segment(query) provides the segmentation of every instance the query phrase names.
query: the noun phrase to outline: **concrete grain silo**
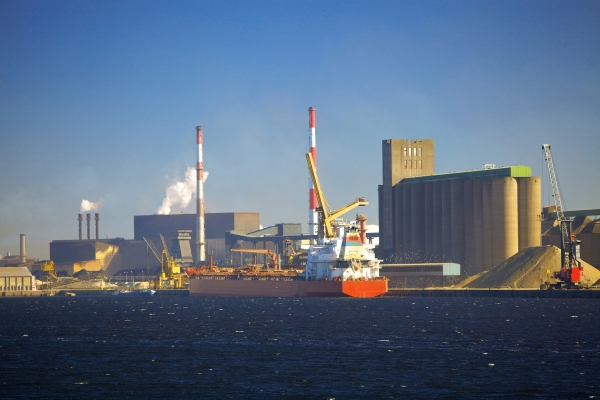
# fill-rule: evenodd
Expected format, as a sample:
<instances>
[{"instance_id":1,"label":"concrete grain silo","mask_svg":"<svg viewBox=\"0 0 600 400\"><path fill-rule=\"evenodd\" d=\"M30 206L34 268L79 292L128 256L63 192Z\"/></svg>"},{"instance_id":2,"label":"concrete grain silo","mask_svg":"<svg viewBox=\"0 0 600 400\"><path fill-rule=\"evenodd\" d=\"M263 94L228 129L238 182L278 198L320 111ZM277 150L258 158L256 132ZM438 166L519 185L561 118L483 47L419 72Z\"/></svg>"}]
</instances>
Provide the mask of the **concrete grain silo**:
<instances>
[{"instance_id":1,"label":"concrete grain silo","mask_svg":"<svg viewBox=\"0 0 600 400\"><path fill-rule=\"evenodd\" d=\"M450 259L452 253L451 249L452 247L451 238L452 234L451 225L451 180L443 180L442 183L442 248L442 256L445 259Z\"/></svg>"},{"instance_id":2,"label":"concrete grain silo","mask_svg":"<svg viewBox=\"0 0 600 400\"><path fill-rule=\"evenodd\" d=\"M434 240L433 247L433 255L435 259L442 259L443 249L443 239L442 218L443 212L442 208L443 190L443 180L437 180L432 182L433 186L433 236Z\"/></svg>"},{"instance_id":3,"label":"concrete grain silo","mask_svg":"<svg viewBox=\"0 0 600 400\"><path fill-rule=\"evenodd\" d=\"M463 182L464 210L464 227L465 225L464 244L465 253L464 260L464 265L472 269L475 257L474 254L474 220L473 197L473 180L465 179Z\"/></svg>"},{"instance_id":4,"label":"concrete grain silo","mask_svg":"<svg viewBox=\"0 0 600 400\"><path fill-rule=\"evenodd\" d=\"M465 223L464 200L464 179L452 179L450 182L450 204L451 236L450 234L451 251L450 256L453 261L459 263L463 263L465 258Z\"/></svg>"},{"instance_id":5,"label":"concrete grain silo","mask_svg":"<svg viewBox=\"0 0 600 400\"><path fill-rule=\"evenodd\" d=\"M411 200L411 237L412 251L419 254L424 254L425 250L425 215L424 192L424 184L417 182L410 184Z\"/></svg>"},{"instance_id":6,"label":"concrete grain silo","mask_svg":"<svg viewBox=\"0 0 600 400\"><path fill-rule=\"evenodd\" d=\"M429 181L424 183L424 196L425 208L424 212L425 216L425 254L434 254L434 224L433 220L434 216L434 207L433 182Z\"/></svg>"},{"instance_id":7,"label":"concrete grain silo","mask_svg":"<svg viewBox=\"0 0 600 400\"><path fill-rule=\"evenodd\" d=\"M492 266L495 266L518 252L518 197L517 184L515 179L511 177L492 178L492 221L493 235L492 258Z\"/></svg>"},{"instance_id":8,"label":"concrete grain silo","mask_svg":"<svg viewBox=\"0 0 600 400\"><path fill-rule=\"evenodd\" d=\"M483 270L487 270L493 267L493 251L492 246L493 242L492 219L492 179L487 178L482 180L482 204L483 216L482 220L483 226L483 262L482 266Z\"/></svg>"},{"instance_id":9,"label":"concrete grain silo","mask_svg":"<svg viewBox=\"0 0 600 400\"><path fill-rule=\"evenodd\" d=\"M394 238L394 249L396 254L401 254L405 251L404 244L404 228L403 230L404 222L404 199L403 195L404 185L396 185L393 187L394 193L395 207L393 232L395 233Z\"/></svg>"},{"instance_id":10,"label":"concrete grain silo","mask_svg":"<svg viewBox=\"0 0 600 400\"><path fill-rule=\"evenodd\" d=\"M531 177L527 178L516 178L518 189L518 224L519 228L518 232L519 250L526 248L540 245L541 217L540 219L541 207L541 183L539 177Z\"/></svg>"},{"instance_id":11,"label":"concrete grain silo","mask_svg":"<svg viewBox=\"0 0 600 400\"><path fill-rule=\"evenodd\" d=\"M482 271L484 263L484 251L483 246L484 242L483 235L483 179L473 179L473 189L472 193L473 197L473 248L474 258L471 265L475 271Z\"/></svg>"},{"instance_id":12,"label":"concrete grain silo","mask_svg":"<svg viewBox=\"0 0 600 400\"><path fill-rule=\"evenodd\" d=\"M403 229L403 247L405 252L409 253L413 251L411 234L412 218L411 190L411 185L403 185L403 203L404 207L403 212L403 225L399 228Z\"/></svg>"}]
</instances>

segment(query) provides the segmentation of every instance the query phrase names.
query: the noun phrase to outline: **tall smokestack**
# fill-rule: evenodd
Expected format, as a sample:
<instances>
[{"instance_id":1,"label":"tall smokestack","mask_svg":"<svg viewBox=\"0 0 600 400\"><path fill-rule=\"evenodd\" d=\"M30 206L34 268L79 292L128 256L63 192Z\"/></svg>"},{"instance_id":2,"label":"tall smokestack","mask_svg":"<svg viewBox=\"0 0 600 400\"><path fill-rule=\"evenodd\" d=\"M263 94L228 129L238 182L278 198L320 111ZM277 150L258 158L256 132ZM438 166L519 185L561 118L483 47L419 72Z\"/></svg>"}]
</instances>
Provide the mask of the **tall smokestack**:
<instances>
[{"instance_id":1,"label":"tall smokestack","mask_svg":"<svg viewBox=\"0 0 600 400\"><path fill-rule=\"evenodd\" d=\"M87 214L86 216L87 228L87 239L90 240L90 228L91 214Z\"/></svg>"},{"instance_id":2,"label":"tall smokestack","mask_svg":"<svg viewBox=\"0 0 600 400\"><path fill-rule=\"evenodd\" d=\"M99 238L99 219L100 221L99 213L95 213L95 236L97 241Z\"/></svg>"},{"instance_id":3,"label":"tall smokestack","mask_svg":"<svg viewBox=\"0 0 600 400\"><path fill-rule=\"evenodd\" d=\"M79 240L82 240L82 223L83 219L82 214L78 214L78 220L79 236Z\"/></svg>"},{"instance_id":4,"label":"tall smokestack","mask_svg":"<svg viewBox=\"0 0 600 400\"><path fill-rule=\"evenodd\" d=\"M317 205L317 201L314 186L309 172L309 221L308 219L309 234L314 235L318 234L318 214L316 211ZM316 151L315 122L315 113L316 111L314 107L309 107L309 150L312 156L315 167L317 166Z\"/></svg>"},{"instance_id":5,"label":"tall smokestack","mask_svg":"<svg viewBox=\"0 0 600 400\"><path fill-rule=\"evenodd\" d=\"M204 208L203 200L204 202L203 189L203 159L202 136L202 126L196 126L198 154L197 165L196 169L197 173L197 225L196 246L197 262L200 263L205 261L205 253Z\"/></svg>"},{"instance_id":6,"label":"tall smokestack","mask_svg":"<svg viewBox=\"0 0 600 400\"><path fill-rule=\"evenodd\" d=\"M25 263L26 261L26 235L24 234L20 234L20 253L21 263Z\"/></svg>"}]
</instances>

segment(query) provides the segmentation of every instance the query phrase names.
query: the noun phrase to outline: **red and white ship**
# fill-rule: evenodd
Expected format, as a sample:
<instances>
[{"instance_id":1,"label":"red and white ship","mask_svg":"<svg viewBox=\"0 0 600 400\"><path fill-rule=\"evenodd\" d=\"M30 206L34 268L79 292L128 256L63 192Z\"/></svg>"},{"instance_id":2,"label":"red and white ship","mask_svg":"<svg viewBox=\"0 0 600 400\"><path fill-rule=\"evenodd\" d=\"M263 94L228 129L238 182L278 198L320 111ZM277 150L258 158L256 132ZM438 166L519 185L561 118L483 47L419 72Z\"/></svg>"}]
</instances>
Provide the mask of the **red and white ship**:
<instances>
[{"instance_id":1,"label":"red and white ship","mask_svg":"<svg viewBox=\"0 0 600 400\"><path fill-rule=\"evenodd\" d=\"M376 297L385 294L388 290L387 278L379 276L380 260L376 259L372 250L362 243L360 234L355 231L355 227L348 226L341 239L337 237L331 240L322 240L317 244L310 246L305 271L289 270L279 270L261 271L249 269L219 268L188 268L184 271L189 275L189 291L191 296L251 297Z\"/></svg>"}]
</instances>

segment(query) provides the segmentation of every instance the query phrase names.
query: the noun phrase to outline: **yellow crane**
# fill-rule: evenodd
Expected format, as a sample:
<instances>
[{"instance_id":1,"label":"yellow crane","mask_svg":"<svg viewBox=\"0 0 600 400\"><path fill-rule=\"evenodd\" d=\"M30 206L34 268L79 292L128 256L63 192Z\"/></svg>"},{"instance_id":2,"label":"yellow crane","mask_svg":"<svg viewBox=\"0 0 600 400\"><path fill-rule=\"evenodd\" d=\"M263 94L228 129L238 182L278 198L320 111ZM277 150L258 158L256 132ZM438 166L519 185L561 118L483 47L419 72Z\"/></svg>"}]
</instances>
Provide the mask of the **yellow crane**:
<instances>
[{"instance_id":1,"label":"yellow crane","mask_svg":"<svg viewBox=\"0 0 600 400\"><path fill-rule=\"evenodd\" d=\"M180 266L174 261L174 257L170 255L164 238L160 233L159 235L163 246L163 250L160 254L152 242L144 237L144 239L152 253L161 265L161 273L159 277L157 277L155 285L157 289L162 288L162 282L167 279L173 279L175 288L181 288L181 278L182 276Z\"/></svg>"},{"instance_id":2,"label":"yellow crane","mask_svg":"<svg viewBox=\"0 0 600 400\"><path fill-rule=\"evenodd\" d=\"M312 180L316 196L319 206L316 211L319 213L319 219L318 236L330 239L335 237L335 233L332 225L332 221L349 211L359 206L365 206L369 204L362 196L353 202L343 207L332 211L329 206L325 198L320 185L315 166L311 153L306 153L306 158L310 175Z\"/></svg>"},{"instance_id":3,"label":"yellow crane","mask_svg":"<svg viewBox=\"0 0 600 400\"><path fill-rule=\"evenodd\" d=\"M42 269L43 272L47 272L49 276L55 280L59 279L58 278L58 274L57 276L56 271L54 266L54 262L51 260L47 261L46 261Z\"/></svg>"}]
</instances>

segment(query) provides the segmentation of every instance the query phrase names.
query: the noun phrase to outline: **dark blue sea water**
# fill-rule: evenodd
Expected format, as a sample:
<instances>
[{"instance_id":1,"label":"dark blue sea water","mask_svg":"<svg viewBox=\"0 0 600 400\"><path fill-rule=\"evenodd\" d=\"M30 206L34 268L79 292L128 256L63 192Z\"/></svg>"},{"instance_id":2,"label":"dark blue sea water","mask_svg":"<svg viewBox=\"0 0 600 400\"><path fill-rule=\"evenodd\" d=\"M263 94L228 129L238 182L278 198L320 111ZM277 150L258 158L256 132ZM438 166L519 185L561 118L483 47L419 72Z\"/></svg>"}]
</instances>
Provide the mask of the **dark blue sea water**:
<instances>
[{"instance_id":1,"label":"dark blue sea water","mask_svg":"<svg viewBox=\"0 0 600 400\"><path fill-rule=\"evenodd\" d=\"M0 398L94 399L99 398L237 398L366 399L389 398L592 398L600 396L600 301L571 299L417 298L335 299L231 299L157 296L89 296L0 299Z\"/></svg>"}]
</instances>

